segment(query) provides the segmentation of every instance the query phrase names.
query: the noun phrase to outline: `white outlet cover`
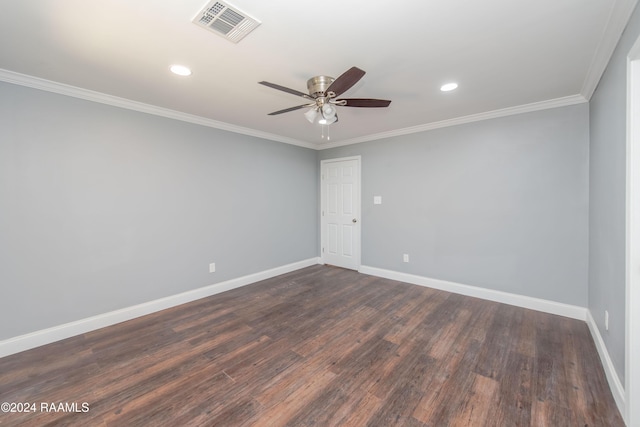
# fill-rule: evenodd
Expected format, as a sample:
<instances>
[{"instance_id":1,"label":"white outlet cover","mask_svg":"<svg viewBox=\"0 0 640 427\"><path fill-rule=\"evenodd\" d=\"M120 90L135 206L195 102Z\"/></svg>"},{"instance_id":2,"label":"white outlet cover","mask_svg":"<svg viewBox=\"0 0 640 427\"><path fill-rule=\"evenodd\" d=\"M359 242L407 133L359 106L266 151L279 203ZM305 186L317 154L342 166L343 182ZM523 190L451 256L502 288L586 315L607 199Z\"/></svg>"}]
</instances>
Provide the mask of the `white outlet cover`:
<instances>
[{"instance_id":1,"label":"white outlet cover","mask_svg":"<svg viewBox=\"0 0 640 427\"><path fill-rule=\"evenodd\" d=\"M209 272L212 273L216 271L216 268L215 263L210 263L209 266Z\"/></svg>"},{"instance_id":2,"label":"white outlet cover","mask_svg":"<svg viewBox=\"0 0 640 427\"><path fill-rule=\"evenodd\" d=\"M382 197L380 196L374 196L374 204L382 204Z\"/></svg>"}]
</instances>

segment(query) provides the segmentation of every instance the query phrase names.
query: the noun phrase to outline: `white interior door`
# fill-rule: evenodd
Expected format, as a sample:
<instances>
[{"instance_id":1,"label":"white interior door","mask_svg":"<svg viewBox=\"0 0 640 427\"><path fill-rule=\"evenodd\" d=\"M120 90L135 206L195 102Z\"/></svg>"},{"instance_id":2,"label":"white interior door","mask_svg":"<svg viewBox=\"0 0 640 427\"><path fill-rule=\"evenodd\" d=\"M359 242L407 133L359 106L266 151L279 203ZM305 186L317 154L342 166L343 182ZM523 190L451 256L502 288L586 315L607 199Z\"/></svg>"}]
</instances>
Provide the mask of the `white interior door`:
<instances>
[{"instance_id":1,"label":"white interior door","mask_svg":"<svg viewBox=\"0 0 640 427\"><path fill-rule=\"evenodd\" d=\"M321 161L321 185L322 189L321 228L321 251L323 263L358 270L360 265L360 156L341 159Z\"/></svg>"}]
</instances>

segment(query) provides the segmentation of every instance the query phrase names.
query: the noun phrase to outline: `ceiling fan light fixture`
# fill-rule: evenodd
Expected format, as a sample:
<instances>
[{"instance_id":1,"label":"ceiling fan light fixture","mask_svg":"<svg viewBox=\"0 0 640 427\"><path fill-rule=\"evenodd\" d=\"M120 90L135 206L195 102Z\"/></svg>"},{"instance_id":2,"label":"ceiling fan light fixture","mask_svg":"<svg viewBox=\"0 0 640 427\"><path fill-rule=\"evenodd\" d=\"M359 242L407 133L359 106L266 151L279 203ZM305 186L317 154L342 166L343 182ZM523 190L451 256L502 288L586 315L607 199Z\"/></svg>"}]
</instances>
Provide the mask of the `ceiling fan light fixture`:
<instances>
[{"instance_id":1,"label":"ceiling fan light fixture","mask_svg":"<svg viewBox=\"0 0 640 427\"><path fill-rule=\"evenodd\" d=\"M336 109L333 105L329 103L325 103L322 108L322 114L325 119L329 119L335 117L336 113Z\"/></svg>"},{"instance_id":2,"label":"ceiling fan light fixture","mask_svg":"<svg viewBox=\"0 0 640 427\"><path fill-rule=\"evenodd\" d=\"M323 125L329 125L337 121L337 118L335 114L332 117L328 118L322 117L318 122L318 124Z\"/></svg>"},{"instance_id":3,"label":"ceiling fan light fixture","mask_svg":"<svg viewBox=\"0 0 640 427\"><path fill-rule=\"evenodd\" d=\"M311 123L315 123L317 118L318 114L317 108L311 108L306 112L304 114L305 118Z\"/></svg>"}]
</instances>

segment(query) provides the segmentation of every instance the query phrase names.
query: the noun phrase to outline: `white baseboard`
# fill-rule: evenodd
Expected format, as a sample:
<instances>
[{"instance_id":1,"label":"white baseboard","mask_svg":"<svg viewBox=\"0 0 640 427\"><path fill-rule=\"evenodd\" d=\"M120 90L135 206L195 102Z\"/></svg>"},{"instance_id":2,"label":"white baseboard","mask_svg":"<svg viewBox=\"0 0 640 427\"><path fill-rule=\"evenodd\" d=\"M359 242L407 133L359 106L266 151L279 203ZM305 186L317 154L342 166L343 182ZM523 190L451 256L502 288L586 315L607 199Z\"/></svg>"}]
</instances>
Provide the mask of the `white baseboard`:
<instances>
[{"instance_id":1,"label":"white baseboard","mask_svg":"<svg viewBox=\"0 0 640 427\"><path fill-rule=\"evenodd\" d=\"M320 263L318 258L316 257L233 279L175 295L159 299L79 320L0 341L0 357L6 356L81 334L129 320L155 312L233 289Z\"/></svg>"},{"instance_id":2,"label":"white baseboard","mask_svg":"<svg viewBox=\"0 0 640 427\"><path fill-rule=\"evenodd\" d=\"M623 386L616 371L598 327L590 311L587 311L587 323L602 363L605 374L614 399L619 410L622 415L626 414L626 394Z\"/></svg>"},{"instance_id":3,"label":"white baseboard","mask_svg":"<svg viewBox=\"0 0 640 427\"><path fill-rule=\"evenodd\" d=\"M366 266L361 266L359 270L362 273L409 283L464 295L521 307L581 320L586 322L587 316L587 309L582 307L536 298L489 289L436 279L405 273Z\"/></svg>"}]
</instances>

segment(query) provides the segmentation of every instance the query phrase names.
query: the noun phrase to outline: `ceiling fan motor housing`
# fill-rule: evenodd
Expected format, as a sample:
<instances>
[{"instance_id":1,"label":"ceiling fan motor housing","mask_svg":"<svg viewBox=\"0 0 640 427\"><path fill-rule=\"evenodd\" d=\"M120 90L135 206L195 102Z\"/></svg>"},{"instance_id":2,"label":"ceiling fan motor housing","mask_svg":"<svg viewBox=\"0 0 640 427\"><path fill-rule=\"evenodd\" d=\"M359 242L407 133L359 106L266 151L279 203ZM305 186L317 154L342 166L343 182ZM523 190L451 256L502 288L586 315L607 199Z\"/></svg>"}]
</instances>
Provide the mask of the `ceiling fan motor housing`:
<instances>
[{"instance_id":1,"label":"ceiling fan motor housing","mask_svg":"<svg viewBox=\"0 0 640 427\"><path fill-rule=\"evenodd\" d=\"M307 86L310 96L316 98L320 96L324 96L327 88L334 82L335 78L327 76L317 76L313 77L307 81Z\"/></svg>"}]
</instances>

